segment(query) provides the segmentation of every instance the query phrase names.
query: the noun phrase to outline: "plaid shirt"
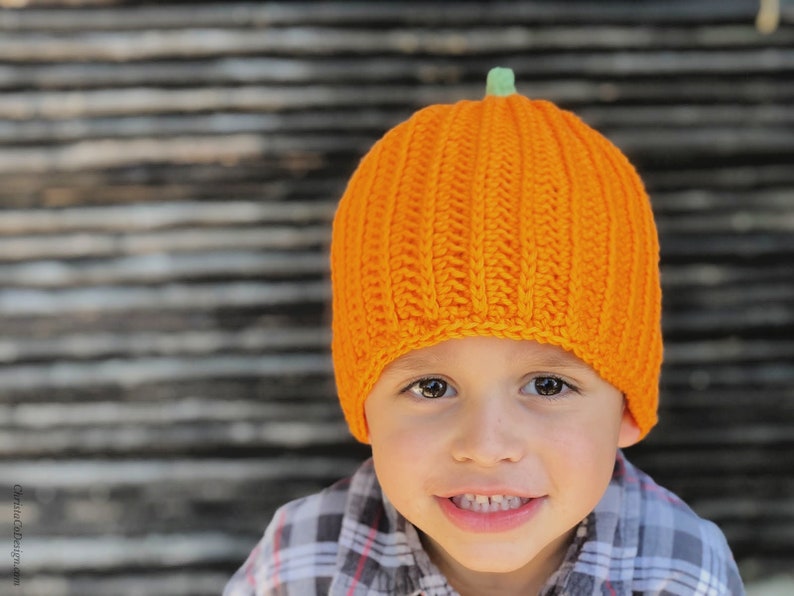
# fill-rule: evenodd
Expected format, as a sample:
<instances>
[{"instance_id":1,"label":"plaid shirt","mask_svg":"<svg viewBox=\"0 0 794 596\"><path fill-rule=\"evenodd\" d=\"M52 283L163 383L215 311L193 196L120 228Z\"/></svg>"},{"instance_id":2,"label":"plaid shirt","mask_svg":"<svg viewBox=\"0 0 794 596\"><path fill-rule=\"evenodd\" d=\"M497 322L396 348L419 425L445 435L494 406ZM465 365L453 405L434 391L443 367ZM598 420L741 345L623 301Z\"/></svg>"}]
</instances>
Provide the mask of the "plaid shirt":
<instances>
[{"instance_id":1,"label":"plaid shirt","mask_svg":"<svg viewBox=\"0 0 794 596\"><path fill-rule=\"evenodd\" d=\"M354 475L317 494L288 503L277 511L263 538L227 585L223 596L308 596L320 594L358 596L451 596L457 594L424 551L416 529L383 498L371 461L365 462ZM632 465L618 452L614 474L605 494L593 512L581 522L560 568L550 577L541 595L648 594L683 595L741 595L745 592L726 539L716 525L697 516L686 504Z\"/></svg>"}]
</instances>

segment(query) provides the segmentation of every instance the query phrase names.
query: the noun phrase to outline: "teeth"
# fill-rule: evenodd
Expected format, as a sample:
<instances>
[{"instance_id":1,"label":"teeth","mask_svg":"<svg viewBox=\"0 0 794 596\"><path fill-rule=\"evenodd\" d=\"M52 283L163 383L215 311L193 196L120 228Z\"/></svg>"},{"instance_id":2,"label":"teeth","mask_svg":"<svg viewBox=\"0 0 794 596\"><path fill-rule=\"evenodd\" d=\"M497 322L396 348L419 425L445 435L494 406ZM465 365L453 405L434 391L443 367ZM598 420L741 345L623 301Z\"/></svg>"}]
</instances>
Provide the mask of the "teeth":
<instances>
[{"instance_id":1,"label":"teeth","mask_svg":"<svg viewBox=\"0 0 794 596\"><path fill-rule=\"evenodd\" d=\"M531 499L517 496L499 495L492 495L490 496L467 493L465 494L456 496L451 499L456 506L462 509L467 510L486 513L516 509L527 503Z\"/></svg>"}]
</instances>

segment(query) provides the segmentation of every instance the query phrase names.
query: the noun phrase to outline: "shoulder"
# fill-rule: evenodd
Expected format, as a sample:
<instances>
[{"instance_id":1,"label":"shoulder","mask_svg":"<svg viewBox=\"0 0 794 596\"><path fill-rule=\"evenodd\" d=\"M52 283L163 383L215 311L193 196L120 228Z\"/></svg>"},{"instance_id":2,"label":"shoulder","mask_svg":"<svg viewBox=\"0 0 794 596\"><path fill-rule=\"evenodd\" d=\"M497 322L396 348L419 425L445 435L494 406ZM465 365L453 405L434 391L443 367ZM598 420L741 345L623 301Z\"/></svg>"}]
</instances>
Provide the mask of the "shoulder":
<instances>
[{"instance_id":1,"label":"shoulder","mask_svg":"<svg viewBox=\"0 0 794 596\"><path fill-rule=\"evenodd\" d=\"M623 466L623 470L616 470L622 484L627 507L623 509L629 516L636 514L637 524L624 523L625 527L636 526L636 555L634 559L633 590L649 593L734 594L744 594L736 563L723 532L712 522L702 518L676 495L658 484L649 476L620 456L617 466Z\"/></svg>"},{"instance_id":2,"label":"shoulder","mask_svg":"<svg viewBox=\"0 0 794 596\"><path fill-rule=\"evenodd\" d=\"M263 596L271 594L315 594L326 593L335 573L340 534L350 494L351 477L336 483L320 492L289 502L278 509L266 529L263 537L251 552L246 561L230 580L224 591L224 596ZM366 463L355 474L369 474Z\"/></svg>"}]
</instances>

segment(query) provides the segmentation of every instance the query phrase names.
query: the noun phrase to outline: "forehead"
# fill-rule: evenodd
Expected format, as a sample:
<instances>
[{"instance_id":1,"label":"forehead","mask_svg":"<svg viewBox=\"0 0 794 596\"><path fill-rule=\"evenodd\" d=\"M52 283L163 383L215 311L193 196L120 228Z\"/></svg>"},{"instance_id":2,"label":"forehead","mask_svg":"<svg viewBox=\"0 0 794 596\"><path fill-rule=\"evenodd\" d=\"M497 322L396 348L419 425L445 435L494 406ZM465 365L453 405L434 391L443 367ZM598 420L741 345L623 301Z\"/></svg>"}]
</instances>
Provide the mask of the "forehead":
<instances>
[{"instance_id":1,"label":"forehead","mask_svg":"<svg viewBox=\"0 0 794 596\"><path fill-rule=\"evenodd\" d=\"M467 360L496 359L510 365L525 365L530 364L547 368L594 371L591 367L574 354L560 347L531 340L521 340L483 336L448 339L435 345L411 351L397 358L384 369L384 373L392 373L411 372L415 370L442 365L465 364Z\"/></svg>"}]
</instances>

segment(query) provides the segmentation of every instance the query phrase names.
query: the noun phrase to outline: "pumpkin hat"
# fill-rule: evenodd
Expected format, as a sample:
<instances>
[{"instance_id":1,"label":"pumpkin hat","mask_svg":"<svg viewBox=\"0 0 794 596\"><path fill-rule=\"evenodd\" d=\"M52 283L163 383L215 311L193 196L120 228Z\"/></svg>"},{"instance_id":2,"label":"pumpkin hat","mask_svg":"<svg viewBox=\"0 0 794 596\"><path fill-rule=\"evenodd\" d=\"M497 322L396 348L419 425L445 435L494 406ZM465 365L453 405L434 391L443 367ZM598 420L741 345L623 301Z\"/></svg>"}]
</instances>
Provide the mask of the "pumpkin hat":
<instances>
[{"instance_id":1,"label":"pumpkin hat","mask_svg":"<svg viewBox=\"0 0 794 596\"><path fill-rule=\"evenodd\" d=\"M629 410L644 437L657 421L658 384L662 355L657 235L649 200L638 174L618 148L571 113L547 101L529 99L515 92L513 71L495 67L488 76L486 96L480 100L425 107L387 132L366 155L349 181L334 218L331 253L333 299L332 354L339 398L352 434L360 441L368 441L363 403L385 366L403 354L453 338L482 335L529 340L556 345L574 353L624 394Z\"/></svg>"}]
</instances>

